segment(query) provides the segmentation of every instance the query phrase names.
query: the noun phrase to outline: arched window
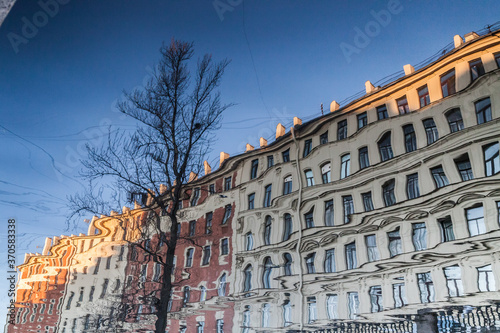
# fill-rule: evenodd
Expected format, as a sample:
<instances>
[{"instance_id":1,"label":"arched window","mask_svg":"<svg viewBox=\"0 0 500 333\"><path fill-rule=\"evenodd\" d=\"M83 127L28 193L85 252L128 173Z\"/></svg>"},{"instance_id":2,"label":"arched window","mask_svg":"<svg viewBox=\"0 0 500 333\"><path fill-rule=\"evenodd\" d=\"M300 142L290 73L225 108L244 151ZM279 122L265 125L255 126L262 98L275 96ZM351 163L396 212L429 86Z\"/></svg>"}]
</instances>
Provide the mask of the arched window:
<instances>
[{"instance_id":1,"label":"arched window","mask_svg":"<svg viewBox=\"0 0 500 333\"><path fill-rule=\"evenodd\" d=\"M243 291L248 291L252 289L252 282L251 284L252 276L252 267L249 263L244 270L244 286Z\"/></svg>"},{"instance_id":2,"label":"arched window","mask_svg":"<svg viewBox=\"0 0 500 333\"><path fill-rule=\"evenodd\" d=\"M270 281L273 265L272 261L270 257L266 257L264 260L264 269L262 277L262 280L263 288L268 289L272 286L270 286Z\"/></svg>"},{"instance_id":3,"label":"arched window","mask_svg":"<svg viewBox=\"0 0 500 333\"><path fill-rule=\"evenodd\" d=\"M446 113L446 117L450 128L451 133L459 131L463 129L464 127L462 116L459 108L454 108Z\"/></svg>"},{"instance_id":4,"label":"arched window","mask_svg":"<svg viewBox=\"0 0 500 333\"><path fill-rule=\"evenodd\" d=\"M218 294L220 296L226 296L226 273L225 273L220 277L219 281Z\"/></svg>"},{"instance_id":5,"label":"arched window","mask_svg":"<svg viewBox=\"0 0 500 333\"><path fill-rule=\"evenodd\" d=\"M271 231L272 223L271 218L268 214L265 219L264 236L264 244L266 245L270 245L271 243Z\"/></svg>"},{"instance_id":6,"label":"arched window","mask_svg":"<svg viewBox=\"0 0 500 333\"><path fill-rule=\"evenodd\" d=\"M291 175L284 178L283 196L284 195L286 195L292 192L292 177Z\"/></svg>"},{"instance_id":7,"label":"arched window","mask_svg":"<svg viewBox=\"0 0 500 333\"><path fill-rule=\"evenodd\" d=\"M249 232L245 234L246 248L247 251L251 251L253 248L253 236L252 232Z\"/></svg>"},{"instance_id":8,"label":"arched window","mask_svg":"<svg viewBox=\"0 0 500 333\"><path fill-rule=\"evenodd\" d=\"M283 254L284 264L284 274L285 276L289 276L292 275L292 266L293 262L292 257L289 253L285 253Z\"/></svg>"},{"instance_id":9,"label":"arched window","mask_svg":"<svg viewBox=\"0 0 500 333\"><path fill-rule=\"evenodd\" d=\"M292 216L288 213L287 212L284 216L284 228L283 241L285 241L289 239L293 231Z\"/></svg>"},{"instance_id":10,"label":"arched window","mask_svg":"<svg viewBox=\"0 0 500 333\"><path fill-rule=\"evenodd\" d=\"M381 158L381 161L385 161L393 158L393 153L391 145L391 132L386 132L378 142L378 145Z\"/></svg>"},{"instance_id":11,"label":"arched window","mask_svg":"<svg viewBox=\"0 0 500 333\"><path fill-rule=\"evenodd\" d=\"M321 168L322 180L323 184L327 184L327 183L331 182L331 163L325 163Z\"/></svg>"},{"instance_id":12,"label":"arched window","mask_svg":"<svg viewBox=\"0 0 500 333\"><path fill-rule=\"evenodd\" d=\"M184 293L183 298L183 303L182 305L184 308L189 301L190 299L190 288L189 286L185 286L183 290Z\"/></svg>"},{"instance_id":13,"label":"arched window","mask_svg":"<svg viewBox=\"0 0 500 333\"><path fill-rule=\"evenodd\" d=\"M346 154L341 157L341 173L340 178L342 179L349 176L350 174L350 154Z\"/></svg>"},{"instance_id":14,"label":"arched window","mask_svg":"<svg viewBox=\"0 0 500 333\"><path fill-rule=\"evenodd\" d=\"M271 205L271 200L272 184L268 184L270 185L265 186L265 194L263 203L263 207L270 207Z\"/></svg>"}]
</instances>

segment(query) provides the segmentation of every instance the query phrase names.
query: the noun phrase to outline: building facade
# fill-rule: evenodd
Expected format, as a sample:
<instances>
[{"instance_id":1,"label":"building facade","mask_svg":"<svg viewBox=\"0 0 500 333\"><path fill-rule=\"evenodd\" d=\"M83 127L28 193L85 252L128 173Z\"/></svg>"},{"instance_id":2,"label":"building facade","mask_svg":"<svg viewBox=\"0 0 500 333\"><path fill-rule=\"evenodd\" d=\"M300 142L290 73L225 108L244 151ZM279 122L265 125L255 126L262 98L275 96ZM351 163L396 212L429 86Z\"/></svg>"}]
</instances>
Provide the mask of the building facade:
<instances>
[{"instance_id":1,"label":"building facade","mask_svg":"<svg viewBox=\"0 0 500 333\"><path fill-rule=\"evenodd\" d=\"M455 37L451 48L431 62L415 67L407 64L398 78L382 86L375 86L368 80L363 95L341 107L333 100L330 113L307 122L295 118L289 132L279 123L274 143L261 138L258 150L248 144L246 153L232 157L222 152L220 168L213 172L205 164L205 176L189 181L179 215L180 229L173 280L174 286L169 313L168 332L263 332L268 331L371 332L375 329L397 332L438 332L440 328L459 326L464 328L481 327L499 331L500 242L500 39L492 31ZM52 282L58 318L46 317L50 332L96 331L125 332L153 331L156 308L154 302L163 270L146 253L133 245L137 229L150 212L138 207L119 215L93 220L89 234L58 239L46 254L29 257L22 266L17 295L19 307L32 308L42 296L24 296L41 275L45 279L55 266L63 267L62 290L59 282ZM108 225L124 219L130 222L122 235ZM141 240L141 247L159 246L154 236L149 240ZM49 254L71 259L49 261ZM91 287L100 295L90 299ZM31 268L40 262L47 262L42 268ZM8 330L16 332L16 324ZM63 243L65 250L56 250Z\"/></svg>"}]
</instances>

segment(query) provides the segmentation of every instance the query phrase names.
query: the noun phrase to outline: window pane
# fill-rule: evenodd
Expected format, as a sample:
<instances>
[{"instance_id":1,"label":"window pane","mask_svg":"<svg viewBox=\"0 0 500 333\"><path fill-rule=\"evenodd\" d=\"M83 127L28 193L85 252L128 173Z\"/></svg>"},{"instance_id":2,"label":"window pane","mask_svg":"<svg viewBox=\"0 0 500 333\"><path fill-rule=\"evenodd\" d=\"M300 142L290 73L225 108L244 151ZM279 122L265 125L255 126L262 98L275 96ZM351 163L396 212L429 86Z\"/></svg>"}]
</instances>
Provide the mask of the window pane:
<instances>
[{"instance_id":1,"label":"window pane","mask_svg":"<svg viewBox=\"0 0 500 333\"><path fill-rule=\"evenodd\" d=\"M364 113L357 115L358 126L358 130L366 126L367 124L367 114L365 111Z\"/></svg>"},{"instance_id":2,"label":"window pane","mask_svg":"<svg viewBox=\"0 0 500 333\"><path fill-rule=\"evenodd\" d=\"M251 164L251 168L250 179L253 179L257 177L258 167L258 159L254 159L256 160L252 160Z\"/></svg>"},{"instance_id":3,"label":"window pane","mask_svg":"<svg viewBox=\"0 0 500 333\"><path fill-rule=\"evenodd\" d=\"M359 149L359 161L360 169L363 169L369 166L370 164L369 162L368 149L367 147L363 147Z\"/></svg>"},{"instance_id":4,"label":"window pane","mask_svg":"<svg viewBox=\"0 0 500 333\"><path fill-rule=\"evenodd\" d=\"M329 163L326 164L321 167L322 179L323 184L327 184L327 183L331 182L331 164Z\"/></svg>"},{"instance_id":5,"label":"window pane","mask_svg":"<svg viewBox=\"0 0 500 333\"><path fill-rule=\"evenodd\" d=\"M292 219L290 214L286 213L284 216L284 230L283 241L285 241L289 239L292 233L293 228L292 223Z\"/></svg>"},{"instance_id":6,"label":"window pane","mask_svg":"<svg viewBox=\"0 0 500 333\"><path fill-rule=\"evenodd\" d=\"M416 172L415 174L407 175L407 195L408 199L412 199L416 198L420 196L419 190L418 179L418 175Z\"/></svg>"},{"instance_id":7,"label":"window pane","mask_svg":"<svg viewBox=\"0 0 500 333\"><path fill-rule=\"evenodd\" d=\"M375 261L380 260L380 257L378 249L376 243L376 236L374 235L369 235L365 237L365 240L367 249L368 261L371 262Z\"/></svg>"},{"instance_id":8,"label":"window pane","mask_svg":"<svg viewBox=\"0 0 500 333\"><path fill-rule=\"evenodd\" d=\"M283 193L284 195L288 194L292 192L292 176L287 176L289 177L284 178L284 182Z\"/></svg>"},{"instance_id":9,"label":"window pane","mask_svg":"<svg viewBox=\"0 0 500 333\"><path fill-rule=\"evenodd\" d=\"M467 219L470 236L474 236L486 233L486 227L485 229L484 219L483 206L472 207L474 208L469 208L465 210Z\"/></svg>"},{"instance_id":10,"label":"window pane","mask_svg":"<svg viewBox=\"0 0 500 333\"><path fill-rule=\"evenodd\" d=\"M304 215L305 222L306 224L306 228L313 228L315 225L314 226L313 211L314 208L305 214Z\"/></svg>"},{"instance_id":11,"label":"window pane","mask_svg":"<svg viewBox=\"0 0 500 333\"><path fill-rule=\"evenodd\" d=\"M341 174L340 178L342 179L349 176L350 174L350 154L345 154L347 155L343 155L341 159Z\"/></svg>"},{"instance_id":12,"label":"window pane","mask_svg":"<svg viewBox=\"0 0 500 333\"><path fill-rule=\"evenodd\" d=\"M486 176L491 176L500 172L500 164L499 149L499 145L498 143L494 143L486 146L483 146L483 150L485 163L485 172Z\"/></svg>"},{"instance_id":13,"label":"window pane","mask_svg":"<svg viewBox=\"0 0 500 333\"><path fill-rule=\"evenodd\" d=\"M485 74L485 71L481 60L480 58L469 62L470 71L471 75L471 80L473 81Z\"/></svg>"},{"instance_id":14,"label":"window pane","mask_svg":"<svg viewBox=\"0 0 500 333\"><path fill-rule=\"evenodd\" d=\"M303 157L304 157L308 156L312 149L312 139L309 139L304 142L304 146Z\"/></svg>"},{"instance_id":15,"label":"window pane","mask_svg":"<svg viewBox=\"0 0 500 333\"><path fill-rule=\"evenodd\" d=\"M405 137L405 146L406 152L411 152L417 149L416 137L413 125L409 124L411 125L407 125L403 126L403 130Z\"/></svg>"},{"instance_id":16,"label":"window pane","mask_svg":"<svg viewBox=\"0 0 500 333\"><path fill-rule=\"evenodd\" d=\"M369 290L370 299L371 305L371 313L380 312L383 310L382 301L382 290L381 286L371 286Z\"/></svg>"},{"instance_id":17,"label":"window pane","mask_svg":"<svg viewBox=\"0 0 500 333\"><path fill-rule=\"evenodd\" d=\"M385 161L393 158L393 154L391 144L391 132L387 132L378 142L378 145L381 158L381 161Z\"/></svg>"},{"instance_id":18,"label":"window pane","mask_svg":"<svg viewBox=\"0 0 500 333\"><path fill-rule=\"evenodd\" d=\"M436 188L440 188L448 185L449 183L445 173L441 165L430 169L430 170L433 177Z\"/></svg>"},{"instance_id":19,"label":"window pane","mask_svg":"<svg viewBox=\"0 0 500 333\"><path fill-rule=\"evenodd\" d=\"M264 244L266 245L270 245L271 243L271 231L272 221L270 216L266 216L265 220L264 235Z\"/></svg>"},{"instance_id":20,"label":"window pane","mask_svg":"<svg viewBox=\"0 0 500 333\"><path fill-rule=\"evenodd\" d=\"M265 191L263 207L270 207L271 205L271 198L272 184L270 184L265 187Z\"/></svg>"},{"instance_id":21,"label":"window pane","mask_svg":"<svg viewBox=\"0 0 500 333\"><path fill-rule=\"evenodd\" d=\"M396 202L394 191L395 181L393 180L389 180L382 186L384 203L386 207L391 206L395 204Z\"/></svg>"},{"instance_id":22,"label":"window pane","mask_svg":"<svg viewBox=\"0 0 500 333\"><path fill-rule=\"evenodd\" d=\"M456 108L452 110L451 110L446 113L446 117L450 128L451 133L459 131L463 129L464 125L460 109Z\"/></svg>"},{"instance_id":23,"label":"window pane","mask_svg":"<svg viewBox=\"0 0 500 333\"><path fill-rule=\"evenodd\" d=\"M418 92L420 106L421 108L429 104L430 104L430 99L427 85L425 85L417 90Z\"/></svg>"},{"instance_id":24,"label":"window pane","mask_svg":"<svg viewBox=\"0 0 500 333\"><path fill-rule=\"evenodd\" d=\"M454 160L461 177L462 181L466 181L474 179L470 161L468 155L469 154L465 154Z\"/></svg>"},{"instance_id":25,"label":"window pane","mask_svg":"<svg viewBox=\"0 0 500 333\"><path fill-rule=\"evenodd\" d=\"M425 272L427 273L421 273L417 274L417 278L420 294L421 302L424 303L434 302L435 300L435 292L433 282L431 278L430 272Z\"/></svg>"},{"instance_id":26,"label":"window pane","mask_svg":"<svg viewBox=\"0 0 500 333\"><path fill-rule=\"evenodd\" d=\"M442 241L444 242L451 241L455 240L451 218L452 217L448 216L447 217L440 219L438 219L438 223L440 224L442 235Z\"/></svg>"},{"instance_id":27,"label":"window pane","mask_svg":"<svg viewBox=\"0 0 500 333\"><path fill-rule=\"evenodd\" d=\"M289 150L288 148L287 150L285 150L282 154L283 162L288 162L290 161Z\"/></svg>"},{"instance_id":28,"label":"window pane","mask_svg":"<svg viewBox=\"0 0 500 333\"><path fill-rule=\"evenodd\" d=\"M428 119L423 120L424 127L426 132L427 142L428 145L438 140L439 137L437 128L433 119L432 118L428 118Z\"/></svg>"},{"instance_id":29,"label":"window pane","mask_svg":"<svg viewBox=\"0 0 500 333\"><path fill-rule=\"evenodd\" d=\"M406 297L405 284L403 283L399 283L397 284L393 284L393 296L395 304L395 308L399 308L407 305L408 303Z\"/></svg>"},{"instance_id":30,"label":"window pane","mask_svg":"<svg viewBox=\"0 0 500 333\"><path fill-rule=\"evenodd\" d=\"M308 313L308 323L312 323L317 319L316 304L316 297L307 297Z\"/></svg>"},{"instance_id":31,"label":"window pane","mask_svg":"<svg viewBox=\"0 0 500 333\"><path fill-rule=\"evenodd\" d=\"M492 291L496 291L496 287L495 280L492 269L492 264L477 268L478 274L478 285L479 289L481 292Z\"/></svg>"},{"instance_id":32,"label":"window pane","mask_svg":"<svg viewBox=\"0 0 500 333\"><path fill-rule=\"evenodd\" d=\"M386 106L385 104L376 108L377 112L378 120L380 120L388 118L388 115Z\"/></svg>"},{"instance_id":33,"label":"window pane","mask_svg":"<svg viewBox=\"0 0 500 333\"><path fill-rule=\"evenodd\" d=\"M307 186L311 186L315 185L314 178L312 170L306 170L305 172L306 182Z\"/></svg>"},{"instance_id":34,"label":"window pane","mask_svg":"<svg viewBox=\"0 0 500 333\"><path fill-rule=\"evenodd\" d=\"M354 242L346 245L345 246L346 259L347 269L353 269L357 268L357 264L356 251L355 243Z\"/></svg>"},{"instance_id":35,"label":"window pane","mask_svg":"<svg viewBox=\"0 0 500 333\"><path fill-rule=\"evenodd\" d=\"M461 279L461 271L459 266L458 265L454 265L454 266L447 267L443 269L447 281L448 293L450 297L455 297L464 295L463 294L463 287Z\"/></svg>"},{"instance_id":36,"label":"window pane","mask_svg":"<svg viewBox=\"0 0 500 333\"><path fill-rule=\"evenodd\" d=\"M404 114L409 113L409 108L406 96L404 96L401 98L396 100L399 112L399 114Z\"/></svg>"},{"instance_id":37,"label":"window pane","mask_svg":"<svg viewBox=\"0 0 500 333\"><path fill-rule=\"evenodd\" d=\"M351 215L354 214L354 208L353 199L351 195L347 195L349 196L344 196L342 197L343 201L343 206L344 212L343 210L344 218L344 224L346 224L350 222L351 220Z\"/></svg>"},{"instance_id":38,"label":"window pane","mask_svg":"<svg viewBox=\"0 0 500 333\"><path fill-rule=\"evenodd\" d=\"M330 200L325 202L325 216L324 218L326 227L327 226L334 226L334 209L333 200Z\"/></svg>"},{"instance_id":39,"label":"window pane","mask_svg":"<svg viewBox=\"0 0 500 333\"><path fill-rule=\"evenodd\" d=\"M402 244L400 235L399 226L395 231L391 232L388 233L389 242L389 246L390 256L393 257L397 255L402 253Z\"/></svg>"},{"instance_id":40,"label":"window pane","mask_svg":"<svg viewBox=\"0 0 500 333\"><path fill-rule=\"evenodd\" d=\"M356 292L348 292L347 297L348 295L348 311L349 319L357 319L357 315L359 314L359 302L358 293Z\"/></svg>"},{"instance_id":41,"label":"window pane","mask_svg":"<svg viewBox=\"0 0 500 333\"><path fill-rule=\"evenodd\" d=\"M336 295L327 295L327 299L326 303L328 319L332 320L333 319L338 319L338 296Z\"/></svg>"},{"instance_id":42,"label":"window pane","mask_svg":"<svg viewBox=\"0 0 500 333\"><path fill-rule=\"evenodd\" d=\"M412 240L416 251L419 251L424 250L427 248L426 235L426 227L425 223L414 223L412 226Z\"/></svg>"},{"instance_id":43,"label":"window pane","mask_svg":"<svg viewBox=\"0 0 500 333\"><path fill-rule=\"evenodd\" d=\"M443 98L453 94L456 92L455 83L455 70L452 70L441 76L441 84L443 96Z\"/></svg>"},{"instance_id":44,"label":"window pane","mask_svg":"<svg viewBox=\"0 0 500 333\"><path fill-rule=\"evenodd\" d=\"M334 249L328 249L325 254L324 271L327 273L331 273L336 271L335 260L335 253Z\"/></svg>"},{"instance_id":45,"label":"window pane","mask_svg":"<svg viewBox=\"0 0 500 333\"><path fill-rule=\"evenodd\" d=\"M271 155L267 157L267 167L269 168L273 166L274 166L274 159L273 155Z\"/></svg>"},{"instance_id":46,"label":"window pane","mask_svg":"<svg viewBox=\"0 0 500 333\"><path fill-rule=\"evenodd\" d=\"M480 124L488 122L492 120L491 108L491 104L490 99L489 97L483 99L476 102L475 103L475 107L477 119L478 124Z\"/></svg>"},{"instance_id":47,"label":"window pane","mask_svg":"<svg viewBox=\"0 0 500 333\"><path fill-rule=\"evenodd\" d=\"M342 140L346 138L347 138L347 120L343 120L338 123L337 138L337 140Z\"/></svg>"},{"instance_id":48,"label":"window pane","mask_svg":"<svg viewBox=\"0 0 500 333\"><path fill-rule=\"evenodd\" d=\"M315 253L312 253L307 256L306 255L305 261L308 275L309 274L314 274L315 272L314 259L315 261Z\"/></svg>"},{"instance_id":49,"label":"window pane","mask_svg":"<svg viewBox=\"0 0 500 333\"><path fill-rule=\"evenodd\" d=\"M328 131L320 135L320 143L321 145L324 144L328 143Z\"/></svg>"}]
</instances>

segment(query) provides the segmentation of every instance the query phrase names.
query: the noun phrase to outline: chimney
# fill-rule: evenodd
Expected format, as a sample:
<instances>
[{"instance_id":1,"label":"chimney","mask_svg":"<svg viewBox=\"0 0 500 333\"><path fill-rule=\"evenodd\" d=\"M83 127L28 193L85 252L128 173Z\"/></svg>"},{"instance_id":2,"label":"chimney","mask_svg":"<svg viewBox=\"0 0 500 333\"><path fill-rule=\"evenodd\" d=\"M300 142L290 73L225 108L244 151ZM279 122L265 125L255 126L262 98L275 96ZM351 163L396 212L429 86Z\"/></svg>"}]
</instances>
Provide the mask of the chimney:
<instances>
[{"instance_id":1,"label":"chimney","mask_svg":"<svg viewBox=\"0 0 500 333\"><path fill-rule=\"evenodd\" d=\"M220 167L226 159L229 158L229 154L225 153L226 152L221 152L220 155Z\"/></svg>"},{"instance_id":2,"label":"chimney","mask_svg":"<svg viewBox=\"0 0 500 333\"><path fill-rule=\"evenodd\" d=\"M211 173L211 167L207 161L205 159L204 164L204 169L205 175L207 175Z\"/></svg>"},{"instance_id":3,"label":"chimney","mask_svg":"<svg viewBox=\"0 0 500 333\"><path fill-rule=\"evenodd\" d=\"M276 132L276 139L277 139L285 134L286 131L284 126L280 123L277 125Z\"/></svg>"},{"instance_id":4,"label":"chimney","mask_svg":"<svg viewBox=\"0 0 500 333\"><path fill-rule=\"evenodd\" d=\"M338 103L334 100L334 102L333 100L330 106L330 112L332 112L337 111L340 107Z\"/></svg>"},{"instance_id":5,"label":"chimney","mask_svg":"<svg viewBox=\"0 0 500 333\"><path fill-rule=\"evenodd\" d=\"M472 32L465 34L464 37L466 43L479 37L479 35L478 34L474 32Z\"/></svg>"},{"instance_id":6,"label":"chimney","mask_svg":"<svg viewBox=\"0 0 500 333\"><path fill-rule=\"evenodd\" d=\"M262 137L260 139L260 146L261 148L267 146L267 140Z\"/></svg>"},{"instance_id":7,"label":"chimney","mask_svg":"<svg viewBox=\"0 0 500 333\"><path fill-rule=\"evenodd\" d=\"M459 35L455 35L454 38L454 47L456 48L462 45L463 44L463 40L461 36Z\"/></svg>"},{"instance_id":8,"label":"chimney","mask_svg":"<svg viewBox=\"0 0 500 333\"><path fill-rule=\"evenodd\" d=\"M246 144L246 148L245 152L251 151L254 150L254 147L248 143Z\"/></svg>"},{"instance_id":9,"label":"chimney","mask_svg":"<svg viewBox=\"0 0 500 333\"><path fill-rule=\"evenodd\" d=\"M407 75L412 74L415 70L413 66L409 64L405 65L404 66L404 71L405 75Z\"/></svg>"},{"instance_id":10,"label":"chimney","mask_svg":"<svg viewBox=\"0 0 500 333\"><path fill-rule=\"evenodd\" d=\"M296 117L295 118L294 116L293 121L294 126L301 125L302 125L302 120L300 118Z\"/></svg>"},{"instance_id":11,"label":"chimney","mask_svg":"<svg viewBox=\"0 0 500 333\"><path fill-rule=\"evenodd\" d=\"M369 80L365 82L365 86L366 94L368 94L374 91L375 89L375 88L372 83Z\"/></svg>"},{"instance_id":12,"label":"chimney","mask_svg":"<svg viewBox=\"0 0 500 333\"><path fill-rule=\"evenodd\" d=\"M163 194L167 192L167 188L165 184L160 184L160 194Z\"/></svg>"},{"instance_id":13,"label":"chimney","mask_svg":"<svg viewBox=\"0 0 500 333\"><path fill-rule=\"evenodd\" d=\"M191 182L197 179L197 174L191 171L189 175L188 183L189 182Z\"/></svg>"},{"instance_id":14,"label":"chimney","mask_svg":"<svg viewBox=\"0 0 500 333\"><path fill-rule=\"evenodd\" d=\"M48 237L47 237L45 241L45 243L42 253L43 255L47 255L49 254L50 246L51 248L52 239Z\"/></svg>"}]
</instances>

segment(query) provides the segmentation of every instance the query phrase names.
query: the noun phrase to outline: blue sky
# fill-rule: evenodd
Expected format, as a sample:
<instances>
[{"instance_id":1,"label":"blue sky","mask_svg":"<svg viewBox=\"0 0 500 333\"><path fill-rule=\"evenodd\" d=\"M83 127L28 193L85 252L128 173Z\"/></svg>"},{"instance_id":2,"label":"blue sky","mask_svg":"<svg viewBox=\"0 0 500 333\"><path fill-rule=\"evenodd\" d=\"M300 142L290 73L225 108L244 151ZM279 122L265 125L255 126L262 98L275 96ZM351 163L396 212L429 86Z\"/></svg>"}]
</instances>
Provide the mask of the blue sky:
<instances>
[{"instance_id":1,"label":"blue sky","mask_svg":"<svg viewBox=\"0 0 500 333\"><path fill-rule=\"evenodd\" d=\"M0 206L1 244L5 244L7 219L16 217L18 236L18 265L26 252L40 252L45 237L87 231L83 222L76 229L66 230L66 197L79 189L82 183L77 179L84 143L99 144L107 125L131 126L113 107L124 91L141 86L159 57L159 46L172 38L194 42L197 54L211 53L215 59L228 58L232 61L223 79L221 90L224 101L236 103L225 115L223 125L209 160L215 170L220 150L234 155L243 152L246 142L258 147L259 136L272 138L278 121L289 127L294 115L306 120L321 115L320 104L328 113L331 100L339 101L364 89L365 80L376 81L403 68L404 64L415 64L430 56L453 40L454 35L481 29L499 20L500 1L439 1L299 1L283 0L261 1L225 0L208 1L172 0L133 1L129 0L90 1L74 0L18 0L0 29ZM356 47L356 30L373 29L362 47ZM358 49L348 59L340 47L348 44ZM375 24L374 13L389 13L383 25ZM0 263L5 267L6 253L3 245L0 249ZM49 6L50 16L42 8L48 3L57 3L59 7Z\"/></svg>"}]
</instances>

